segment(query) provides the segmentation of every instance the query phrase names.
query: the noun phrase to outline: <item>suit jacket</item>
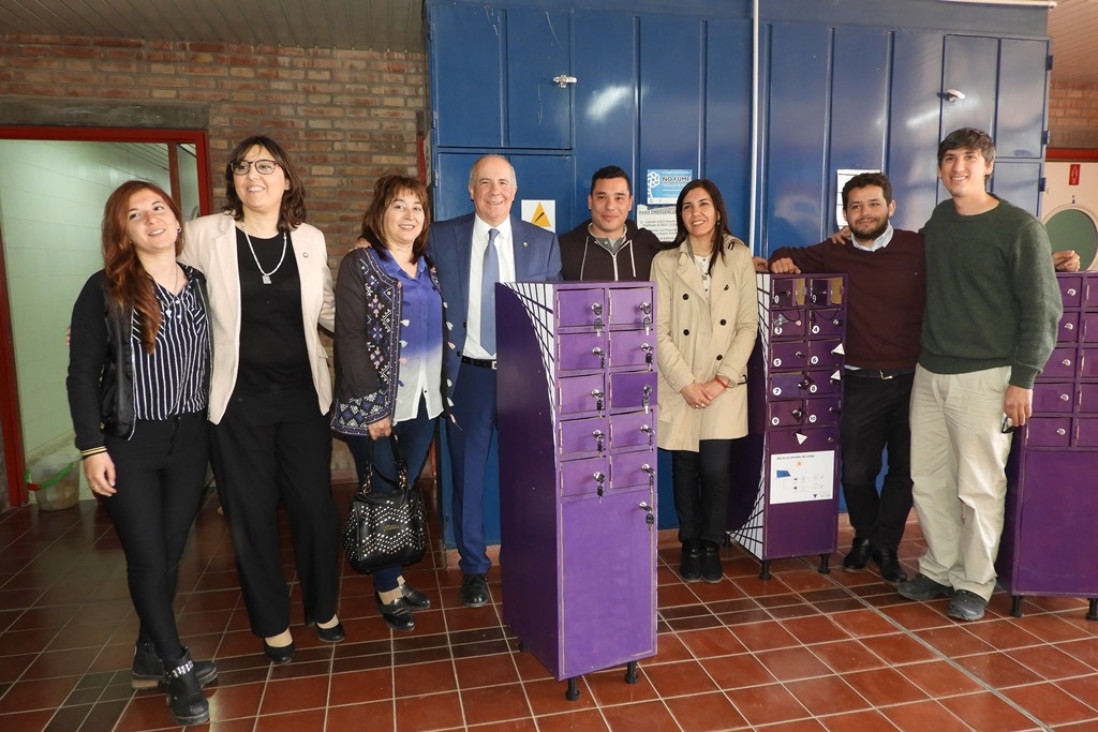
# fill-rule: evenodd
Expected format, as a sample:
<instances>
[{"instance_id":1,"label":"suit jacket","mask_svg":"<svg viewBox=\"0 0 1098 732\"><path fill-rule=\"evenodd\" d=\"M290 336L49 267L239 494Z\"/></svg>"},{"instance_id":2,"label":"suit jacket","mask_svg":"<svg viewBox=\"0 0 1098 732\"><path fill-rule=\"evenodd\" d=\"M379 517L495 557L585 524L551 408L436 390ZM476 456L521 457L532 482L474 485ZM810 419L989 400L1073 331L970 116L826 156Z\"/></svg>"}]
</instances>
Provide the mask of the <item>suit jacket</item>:
<instances>
[{"instance_id":1,"label":"suit jacket","mask_svg":"<svg viewBox=\"0 0 1098 732\"><path fill-rule=\"evenodd\" d=\"M236 382L239 364L241 306L235 223L231 214L222 213L205 216L186 223L184 229L184 250L179 260L206 273L213 338L213 361L209 413L209 421L219 423L226 410ZM317 325L333 332L335 309L331 275L327 262L327 251L323 233L311 225L301 224L291 234L292 248L297 261L301 286L301 304L307 350L320 413L327 413L331 406L332 392L327 353L321 343Z\"/></svg>"},{"instance_id":2,"label":"suit jacket","mask_svg":"<svg viewBox=\"0 0 1098 732\"><path fill-rule=\"evenodd\" d=\"M446 355L451 394L460 374L460 355L466 339L473 226L475 214L467 215L431 224L427 252L436 265L443 298L446 305L445 317L450 327L451 343L447 345ZM515 266L516 281L555 281L561 279L561 262L558 238L553 232L526 222L513 214L510 218L512 230L512 242Z\"/></svg>"},{"instance_id":3,"label":"suit jacket","mask_svg":"<svg viewBox=\"0 0 1098 732\"><path fill-rule=\"evenodd\" d=\"M747 434L747 391L745 387L746 371L758 332L758 308L756 278L750 250L738 239L729 236L725 241L725 256L723 260L718 256L711 274L710 295L706 300L702 277L685 244L658 253L652 262L652 274L657 286L657 356L659 369L659 447L664 449L697 451L701 439L734 439ZM691 409L679 392L693 381L707 382L719 374L727 378L730 384L706 409Z\"/></svg>"}]
</instances>

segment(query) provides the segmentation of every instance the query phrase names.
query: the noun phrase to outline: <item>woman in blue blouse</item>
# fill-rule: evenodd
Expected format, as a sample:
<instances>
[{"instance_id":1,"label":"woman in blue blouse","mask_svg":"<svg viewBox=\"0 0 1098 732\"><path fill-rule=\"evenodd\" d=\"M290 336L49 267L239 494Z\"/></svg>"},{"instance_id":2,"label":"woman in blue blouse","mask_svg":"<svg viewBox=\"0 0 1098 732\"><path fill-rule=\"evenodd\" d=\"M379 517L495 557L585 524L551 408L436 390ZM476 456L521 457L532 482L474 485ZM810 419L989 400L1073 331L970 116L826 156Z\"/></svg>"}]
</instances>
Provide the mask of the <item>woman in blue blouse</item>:
<instances>
[{"instance_id":1,"label":"woman in blue blouse","mask_svg":"<svg viewBox=\"0 0 1098 732\"><path fill-rule=\"evenodd\" d=\"M336 380L332 427L345 436L355 461L360 484L371 469L373 491L395 490L396 467L389 437L395 431L407 463L410 480L414 480L427 456L439 414L443 413L443 305L434 269L425 254L430 220L425 186L413 178L393 175L379 179L374 186L373 199L363 219L361 236L368 246L356 249L342 260L337 277L335 346ZM412 610L430 607L429 598L404 581L400 565L374 572L375 599L381 615L393 629L408 631L415 626Z\"/></svg>"}]
</instances>

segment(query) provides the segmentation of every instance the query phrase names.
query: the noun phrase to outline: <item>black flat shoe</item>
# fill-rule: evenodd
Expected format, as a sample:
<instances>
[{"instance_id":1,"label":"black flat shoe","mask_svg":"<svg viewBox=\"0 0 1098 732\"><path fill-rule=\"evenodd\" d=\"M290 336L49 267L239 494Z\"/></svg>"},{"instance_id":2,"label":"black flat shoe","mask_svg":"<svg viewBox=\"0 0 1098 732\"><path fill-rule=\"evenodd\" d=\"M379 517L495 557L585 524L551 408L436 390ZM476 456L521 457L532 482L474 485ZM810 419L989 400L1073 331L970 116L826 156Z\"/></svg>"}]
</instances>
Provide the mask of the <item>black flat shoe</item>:
<instances>
[{"instance_id":1,"label":"black flat shoe","mask_svg":"<svg viewBox=\"0 0 1098 732\"><path fill-rule=\"evenodd\" d=\"M263 644L264 652L271 662L277 665L281 665L291 662L293 658L295 650L295 645L292 640L287 646L273 646L267 643L265 638Z\"/></svg>"},{"instance_id":2,"label":"black flat shoe","mask_svg":"<svg viewBox=\"0 0 1098 732\"><path fill-rule=\"evenodd\" d=\"M403 598L399 598L391 603L384 603L375 591L375 600L379 611L382 617L391 628L401 631L409 631L414 629L415 623L413 615L404 602Z\"/></svg>"},{"instance_id":3,"label":"black flat shoe","mask_svg":"<svg viewBox=\"0 0 1098 732\"><path fill-rule=\"evenodd\" d=\"M679 572L682 579L687 582L696 582L702 578L702 553L699 545L690 543L691 544L684 543L682 549Z\"/></svg>"},{"instance_id":4,"label":"black flat shoe","mask_svg":"<svg viewBox=\"0 0 1098 732\"><path fill-rule=\"evenodd\" d=\"M712 583L720 582L723 578L723 569L720 558L719 551L719 545L706 541L703 544L700 561L701 577L705 582Z\"/></svg>"},{"instance_id":5,"label":"black flat shoe","mask_svg":"<svg viewBox=\"0 0 1098 732\"><path fill-rule=\"evenodd\" d=\"M416 609L428 609L431 605L430 600L424 593L417 590L405 582L400 585L401 594L405 604L410 607Z\"/></svg>"},{"instance_id":6,"label":"black flat shoe","mask_svg":"<svg viewBox=\"0 0 1098 732\"><path fill-rule=\"evenodd\" d=\"M306 618L304 624L307 627L315 627L318 639L324 642L331 643L339 643L345 639L345 630L340 621L336 625L326 628L319 626L312 618Z\"/></svg>"},{"instance_id":7,"label":"black flat shoe","mask_svg":"<svg viewBox=\"0 0 1098 732\"><path fill-rule=\"evenodd\" d=\"M464 605L468 607L475 608L484 606L488 601L488 585L485 575L481 574L468 574L463 577L462 585L460 589L460 596Z\"/></svg>"},{"instance_id":8,"label":"black flat shoe","mask_svg":"<svg viewBox=\"0 0 1098 732\"><path fill-rule=\"evenodd\" d=\"M844 558L842 564L844 570L854 572L863 571L868 565L873 548L869 540L862 538L854 538L850 552Z\"/></svg>"},{"instance_id":9,"label":"black flat shoe","mask_svg":"<svg viewBox=\"0 0 1098 732\"><path fill-rule=\"evenodd\" d=\"M896 551L891 549L875 549L872 554L872 558L875 564L879 567L882 578L891 583L899 583L907 581L908 577L900 565L898 559Z\"/></svg>"}]
</instances>

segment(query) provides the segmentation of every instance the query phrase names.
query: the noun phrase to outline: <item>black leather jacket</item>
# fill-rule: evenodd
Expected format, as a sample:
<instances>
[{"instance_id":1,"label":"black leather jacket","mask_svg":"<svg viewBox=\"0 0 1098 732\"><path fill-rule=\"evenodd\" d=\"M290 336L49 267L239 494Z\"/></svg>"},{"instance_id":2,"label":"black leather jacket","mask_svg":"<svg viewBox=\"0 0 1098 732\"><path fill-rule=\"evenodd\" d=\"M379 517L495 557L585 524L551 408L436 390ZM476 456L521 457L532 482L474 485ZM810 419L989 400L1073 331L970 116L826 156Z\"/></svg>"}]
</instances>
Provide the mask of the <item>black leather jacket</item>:
<instances>
[{"instance_id":1,"label":"black leather jacket","mask_svg":"<svg viewBox=\"0 0 1098 732\"><path fill-rule=\"evenodd\" d=\"M77 449L84 451L103 446L105 434L129 438L134 432L134 357L132 345L133 310L123 310L107 296L105 272L101 270L89 278L75 303L71 322L70 359L66 384ZM188 278L193 284L202 307L210 313L205 278L199 271L181 264Z\"/></svg>"}]
</instances>

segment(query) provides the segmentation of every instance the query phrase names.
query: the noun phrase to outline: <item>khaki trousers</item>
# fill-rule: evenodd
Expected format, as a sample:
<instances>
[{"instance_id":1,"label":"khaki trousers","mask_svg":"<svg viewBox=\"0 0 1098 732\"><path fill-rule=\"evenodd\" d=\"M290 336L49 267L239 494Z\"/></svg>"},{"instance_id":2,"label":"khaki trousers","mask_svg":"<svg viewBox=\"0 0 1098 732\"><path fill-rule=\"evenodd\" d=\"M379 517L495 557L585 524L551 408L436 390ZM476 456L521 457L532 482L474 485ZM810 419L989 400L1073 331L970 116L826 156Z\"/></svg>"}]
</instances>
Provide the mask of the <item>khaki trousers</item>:
<instances>
[{"instance_id":1,"label":"khaki trousers","mask_svg":"<svg viewBox=\"0 0 1098 732\"><path fill-rule=\"evenodd\" d=\"M919 561L919 572L937 582L989 599L995 587L996 574L994 566L1003 525L1007 482L1004 470L1011 446L1011 435L1002 433L1003 405L1010 372L1009 366L962 374L935 374L918 365L915 374L910 411L912 443L911 466L914 505L928 548Z\"/></svg>"}]
</instances>

